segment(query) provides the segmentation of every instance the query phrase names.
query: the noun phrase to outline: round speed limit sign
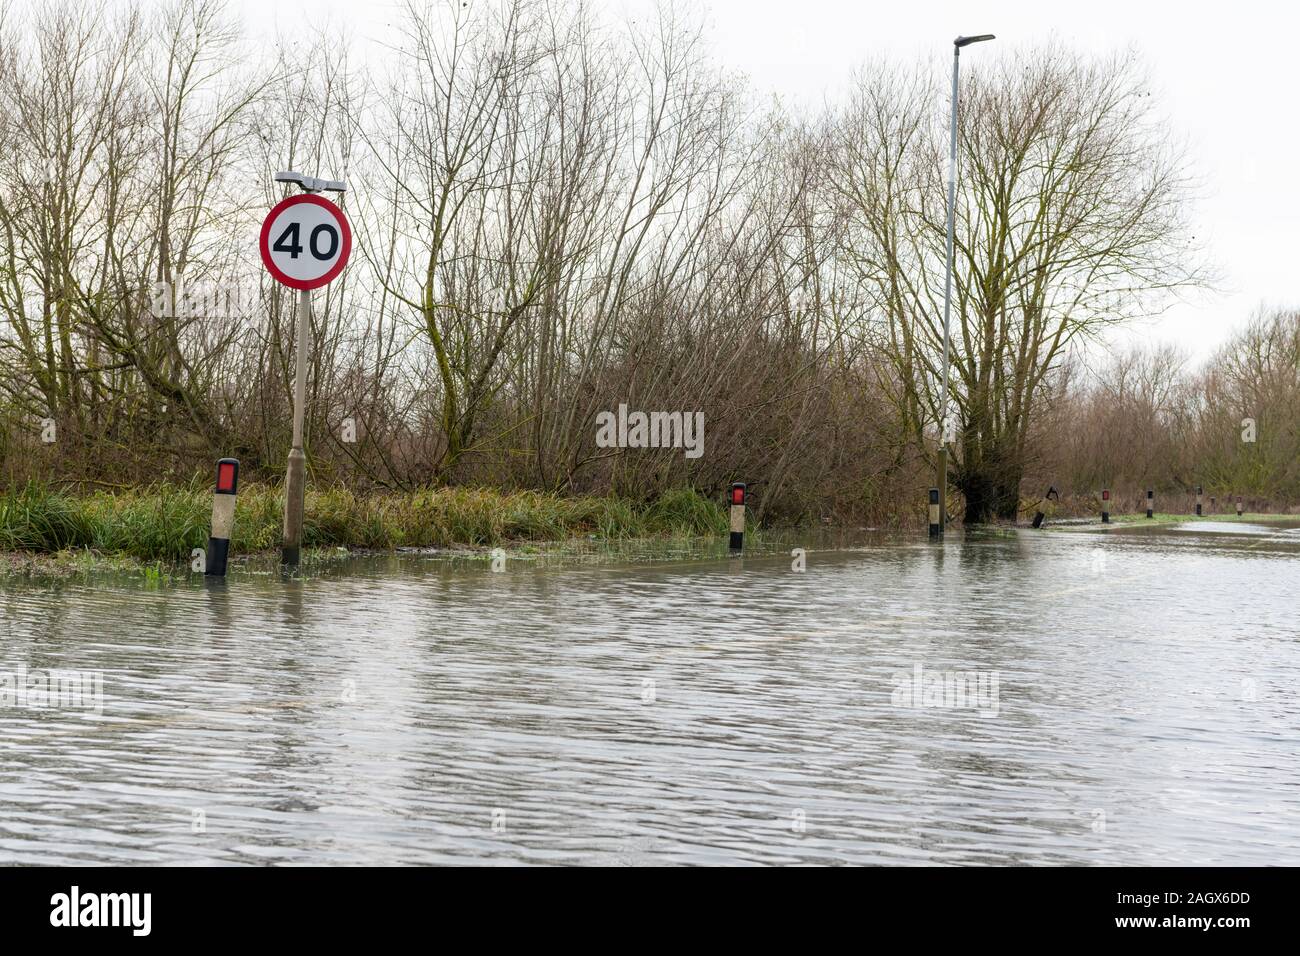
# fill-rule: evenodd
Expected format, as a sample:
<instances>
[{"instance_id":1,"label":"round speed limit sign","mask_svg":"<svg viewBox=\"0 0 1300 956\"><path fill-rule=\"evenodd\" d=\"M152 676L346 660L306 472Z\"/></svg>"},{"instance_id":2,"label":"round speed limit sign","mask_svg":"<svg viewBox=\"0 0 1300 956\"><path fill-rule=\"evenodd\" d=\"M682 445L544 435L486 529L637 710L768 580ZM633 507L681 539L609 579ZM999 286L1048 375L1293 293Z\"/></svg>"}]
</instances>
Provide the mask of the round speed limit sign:
<instances>
[{"instance_id":1,"label":"round speed limit sign","mask_svg":"<svg viewBox=\"0 0 1300 956\"><path fill-rule=\"evenodd\" d=\"M259 245L262 259L267 270L281 284L300 290L314 289L329 283L341 273L349 258L351 246L351 231L344 213L333 203L315 194L307 193L286 198L271 210L262 226Z\"/></svg>"}]
</instances>

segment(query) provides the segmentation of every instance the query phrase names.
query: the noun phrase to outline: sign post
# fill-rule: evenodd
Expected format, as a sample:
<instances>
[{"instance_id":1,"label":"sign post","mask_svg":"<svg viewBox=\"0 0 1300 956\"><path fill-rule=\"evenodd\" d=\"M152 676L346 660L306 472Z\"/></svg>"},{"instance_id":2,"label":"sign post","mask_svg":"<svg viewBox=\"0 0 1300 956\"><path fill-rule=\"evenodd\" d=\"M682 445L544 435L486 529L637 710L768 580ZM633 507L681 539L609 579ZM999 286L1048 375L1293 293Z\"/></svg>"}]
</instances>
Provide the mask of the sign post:
<instances>
[{"instance_id":1,"label":"sign post","mask_svg":"<svg viewBox=\"0 0 1300 956\"><path fill-rule=\"evenodd\" d=\"M276 173L276 181L297 182L305 192L283 199L268 213L261 230L259 248L265 268L278 282L299 292L296 314L297 340L292 437L286 472L282 559L282 565L295 568L299 565L302 539L305 489L305 461L303 431L305 411L307 359L310 344L311 290L328 284L342 272L350 255L351 233L347 218L335 204L315 193L321 190L343 192L346 188L343 182L322 180L292 172Z\"/></svg>"}]
</instances>

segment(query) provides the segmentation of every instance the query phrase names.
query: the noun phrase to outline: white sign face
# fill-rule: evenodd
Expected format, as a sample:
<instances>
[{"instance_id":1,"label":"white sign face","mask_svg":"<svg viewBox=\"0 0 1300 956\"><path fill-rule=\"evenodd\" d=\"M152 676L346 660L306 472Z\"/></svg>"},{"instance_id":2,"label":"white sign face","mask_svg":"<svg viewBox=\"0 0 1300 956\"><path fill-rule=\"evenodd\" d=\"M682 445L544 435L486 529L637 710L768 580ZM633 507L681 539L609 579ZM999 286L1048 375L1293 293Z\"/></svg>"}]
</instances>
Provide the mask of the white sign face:
<instances>
[{"instance_id":1,"label":"white sign face","mask_svg":"<svg viewBox=\"0 0 1300 956\"><path fill-rule=\"evenodd\" d=\"M331 202L315 194L303 194L288 198L272 209L261 228L260 251L265 266L275 279L283 284L296 289L314 289L335 279L345 266L350 253L351 239L350 228L341 210Z\"/></svg>"}]
</instances>

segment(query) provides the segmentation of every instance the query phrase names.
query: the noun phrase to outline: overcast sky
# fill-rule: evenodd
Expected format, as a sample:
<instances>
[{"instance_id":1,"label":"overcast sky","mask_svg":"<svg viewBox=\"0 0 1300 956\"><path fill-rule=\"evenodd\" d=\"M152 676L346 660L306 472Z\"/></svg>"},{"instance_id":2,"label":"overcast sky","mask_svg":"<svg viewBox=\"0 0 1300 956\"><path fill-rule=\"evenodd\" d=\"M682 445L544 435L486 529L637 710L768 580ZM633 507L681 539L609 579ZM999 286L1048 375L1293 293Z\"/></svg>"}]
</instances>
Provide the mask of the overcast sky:
<instances>
[{"instance_id":1,"label":"overcast sky","mask_svg":"<svg viewBox=\"0 0 1300 956\"><path fill-rule=\"evenodd\" d=\"M1300 153L1300 125L1297 121L1296 27L1300 14L1284 3L1243 0L1228 4L1093 0L1070 4L1025 0L892 0L886 4L864 0L678 0L678 6L701 10L720 63L747 73L756 89L776 93L790 103L815 107L843 92L853 68L871 59L931 57L942 75L951 69L951 39L958 34L995 33L997 42L970 49L963 58L964 70L997 53L998 46L1035 44L1055 37L1081 50L1102 52L1132 46L1144 56L1162 107L1175 133L1187 142L1193 171L1204 185L1194 215L1195 231L1219 270L1222 288L1174 305L1163 317L1122 334L1133 339L1179 342L1199 360L1231 336L1257 305L1300 305L1299 255L1300 198L1295 167ZM358 41L386 39L395 4L338 0L235 0L250 34L268 36L278 27L290 32L302 12L346 24ZM632 15L652 7L650 0L603 0L614 15Z\"/></svg>"}]
</instances>

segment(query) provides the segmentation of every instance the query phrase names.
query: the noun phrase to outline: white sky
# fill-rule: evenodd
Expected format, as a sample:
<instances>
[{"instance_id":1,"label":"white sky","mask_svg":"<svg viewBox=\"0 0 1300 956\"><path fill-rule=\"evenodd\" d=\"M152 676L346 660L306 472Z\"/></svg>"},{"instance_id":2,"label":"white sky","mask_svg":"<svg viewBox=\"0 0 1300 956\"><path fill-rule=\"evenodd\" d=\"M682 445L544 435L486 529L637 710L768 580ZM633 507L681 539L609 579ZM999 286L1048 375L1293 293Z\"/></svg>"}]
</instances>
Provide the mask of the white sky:
<instances>
[{"instance_id":1,"label":"white sky","mask_svg":"<svg viewBox=\"0 0 1300 956\"><path fill-rule=\"evenodd\" d=\"M1101 52L1132 46L1144 56L1158 97L1176 135L1186 140L1193 172L1204 185L1194 214L1195 233L1221 273L1219 288L1174 305L1163 317L1119 334L1128 339L1178 342L1199 360L1228 339L1258 305L1300 305L1298 229L1300 225L1300 197L1295 168L1300 152L1300 72L1294 67L1300 12L1281 0L1238 0L1232 3L1091 0L1069 4L1024 0L889 0L883 3L860 0L677 0L678 7L702 10L720 63L748 74L756 90L774 92L792 105L815 107L844 90L854 67L874 58L931 58L944 77L951 68L951 39L960 34L995 33L999 40L967 50L962 69L976 68L978 60L997 54L997 46L1031 44L1054 37L1080 50ZM341 0L233 0L251 37L267 37L279 25L290 33L301 14L346 25L362 46L388 37L396 6L387 0L371 3ZM603 0L615 14L651 9L654 0Z\"/></svg>"}]
</instances>

